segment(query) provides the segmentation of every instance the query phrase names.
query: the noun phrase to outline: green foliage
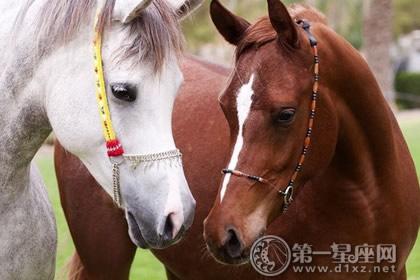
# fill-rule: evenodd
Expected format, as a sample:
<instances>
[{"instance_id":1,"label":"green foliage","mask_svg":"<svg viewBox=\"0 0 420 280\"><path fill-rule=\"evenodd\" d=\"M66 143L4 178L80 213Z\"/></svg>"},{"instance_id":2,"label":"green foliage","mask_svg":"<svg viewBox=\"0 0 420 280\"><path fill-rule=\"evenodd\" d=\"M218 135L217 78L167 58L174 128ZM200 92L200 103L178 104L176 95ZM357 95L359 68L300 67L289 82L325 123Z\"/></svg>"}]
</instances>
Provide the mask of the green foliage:
<instances>
[{"instance_id":1,"label":"green foliage","mask_svg":"<svg viewBox=\"0 0 420 280\"><path fill-rule=\"evenodd\" d=\"M186 34L188 49L194 52L203 44L219 42L223 40L212 23L209 12L210 0L207 0L198 11L195 12L193 16L185 20L183 27L184 34ZM256 0L239 1L237 0L230 0L228 1L221 1L224 5L236 14L241 16L250 22L254 22L255 20L268 14L266 1ZM283 3L287 4L303 2L302 0L300 1L287 0Z\"/></svg>"},{"instance_id":2,"label":"green foliage","mask_svg":"<svg viewBox=\"0 0 420 280\"><path fill-rule=\"evenodd\" d=\"M405 108L409 108L420 107L420 73L408 72L401 72L396 76L395 83L395 90L399 93L398 100L399 105ZM404 99L404 94L409 94L413 97L407 101L406 96ZM419 101L414 100L414 98L419 99Z\"/></svg>"},{"instance_id":3,"label":"green foliage","mask_svg":"<svg viewBox=\"0 0 420 280\"><path fill-rule=\"evenodd\" d=\"M328 0L317 0L317 7L320 11L326 15L329 24L337 33L341 35L345 38L357 49L361 48L362 44L362 29L363 19L362 15L363 7L363 1L359 0L348 1Z\"/></svg>"},{"instance_id":4,"label":"green foliage","mask_svg":"<svg viewBox=\"0 0 420 280\"><path fill-rule=\"evenodd\" d=\"M420 19L419 15L420 7L420 1L416 0L395 0L394 3L394 13L395 15L394 32L397 36L402 34L406 34L416 29L420 29Z\"/></svg>"},{"instance_id":5,"label":"green foliage","mask_svg":"<svg viewBox=\"0 0 420 280\"><path fill-rule=\"evenodd\" d=\"M347 1L325 0L318 0L317 7L326 14L333 28L357 48L360 48L362 43L362 36L361 32L362 20L361 14L362 8L362 0ZM189 50L195 52L202 44L221 42L222 38L217 32L209 16L209 9L210 1L205 1L201 8L191 17L183 22L183 29L187 39ZM243 17L252 22L259 18L267 15L267 6L266 1L256 0L240 1L234 0L222 1L225 5L235 13ZM305 1L298 1L288 0L283 2L286 4L300 3Z\"/></svg>"},{"instance_id":6,"label":"green foliage","mask_svg":"<svg viewBox=\"0 0 420 280\"><path fill-rule=\"evenodd\" d=\"M316 7L327 16L329 23L338 33L344 37L355 47L359 49L362 45L363 4L362 0L343 1L341 0L316 0ZM216 43L222 41L211 21L209 14L209 10L210 0L207 0L195 14L196 15L184 21L183 28L187 38L188 45L188 49L193 52L198 50L201 45L209 43ZM418 16L420 9L420 1L416 0L394 0L394 32L396 36L408 33L415 29L420 29L420 17ZM266 1L262 0L249 0L245 1L233 0L221 0L224 4L237 14L243 16L252 23L258 18L267 15L267 8ZM298 1L288 0L283 2L286 4L306 2L302 0Z\"/></svg>"}]
</instances>

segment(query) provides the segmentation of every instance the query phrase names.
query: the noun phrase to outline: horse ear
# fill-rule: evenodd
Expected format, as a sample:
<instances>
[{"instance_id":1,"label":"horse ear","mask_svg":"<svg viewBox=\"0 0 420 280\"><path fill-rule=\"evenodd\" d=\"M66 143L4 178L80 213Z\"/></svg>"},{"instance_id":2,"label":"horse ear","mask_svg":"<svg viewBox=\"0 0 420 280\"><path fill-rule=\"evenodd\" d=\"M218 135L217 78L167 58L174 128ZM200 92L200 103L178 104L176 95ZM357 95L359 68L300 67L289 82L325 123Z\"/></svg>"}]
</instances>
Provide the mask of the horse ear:
<instances>
[{"instance_id":1,"label":"horse ear","mask_svg":"<svg viewBox=\"0 0 420 280\"><path fill-rule=\"evenodd\" d=\"M176 11L179 18L180 19L182 19L194 12L204 1L205 0L167 0L167 1L172 8Z\"/></svg>"},{"instance_id":2,"label":"horse ear","mask_svg":"<svg viewBox=\"0 0 420 280\"><path fill-rule=\"evenodd\" d=\"M278 34L279 40L286 43L290 46L297 48L299 45L298 32L295 23L291 17L285 5L279 0L268 0L269 16L272 25Z\"/></svg>"},{"instance_id":3,"label":"horse ear","mask_svg":"<svg viewBox=\"0 0 420 280\"><path fill-rule=\"evenodd\" d=\"M128 23L137 17L143 9L144 10L150 3L151 5L152 0L116 0L115 3L113 11L112 19L116 21L120 21L121 23L126 24Z\"/></svg>"},{"instance_id":4,"label":"horse ear","mask_svg":"<svg viewBox=\"0 0 420 280\"><path fill-rule=\"evenodd\" d=\"M235 15L228 10L217 0L212 0L210 8L210 12L212 20L221 35L230 43L234 45L238 44L242 38L246 30L251 24L241 17Z\"/></svg>"}]
</instances>

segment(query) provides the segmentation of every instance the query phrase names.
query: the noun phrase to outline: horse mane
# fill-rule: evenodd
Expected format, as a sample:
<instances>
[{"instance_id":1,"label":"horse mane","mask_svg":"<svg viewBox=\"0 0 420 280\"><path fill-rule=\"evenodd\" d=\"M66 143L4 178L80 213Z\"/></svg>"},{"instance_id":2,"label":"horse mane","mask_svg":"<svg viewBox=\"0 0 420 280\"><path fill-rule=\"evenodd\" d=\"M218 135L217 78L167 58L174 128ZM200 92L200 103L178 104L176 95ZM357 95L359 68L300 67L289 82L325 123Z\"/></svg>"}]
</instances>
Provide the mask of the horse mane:
<instances>
[{"instance_id":1,"label":"horse mane","mask_svg":"<svg viewBox=\"0 0 420 280\"><path fill-rule=\"evenodd\" d=\"M150 61L153 65L156 72L161 70L169 53L181 54L183 39L179 24L175 10L169 7L165 0L154 0L142 13L139 17L126 26L129 32L125 44L119 53L121 59L136 57L135 61L136 65L146 60ZM35 28L35 33L38 45L39 55L42 56L56 48L71 41L79 31L82 25L92 22L98 0L55 0L53 5L49 1L45 1L40 8L34 24ZM99 27L102 31L105 26L111 22L111 17L115 2L115 0L106 0L99 19ZM27 0L26 4L17 17L16 24L24 20L25 16L30 8L37 0Z\"/></svg>"},{"instance_id":2,"label":"horse mane","mask_svg":"<svg viewBox=\"0 0 420 280\"><path fill-rule=\"evenodd\" d=\"M246 31L243 37L239 43L236 49L236 55L237 57L243 53L247 48L254 47L258 48L265 44L274 40L277 38L277 34L272 25L268 16L261 18L254 24L249 27ZM314 8L304 4L291 4L288 8L290 14L294 20L299 19L305 19L313 23L327 24L326 17L320 12Z\"/></svg>"}]
</instances>

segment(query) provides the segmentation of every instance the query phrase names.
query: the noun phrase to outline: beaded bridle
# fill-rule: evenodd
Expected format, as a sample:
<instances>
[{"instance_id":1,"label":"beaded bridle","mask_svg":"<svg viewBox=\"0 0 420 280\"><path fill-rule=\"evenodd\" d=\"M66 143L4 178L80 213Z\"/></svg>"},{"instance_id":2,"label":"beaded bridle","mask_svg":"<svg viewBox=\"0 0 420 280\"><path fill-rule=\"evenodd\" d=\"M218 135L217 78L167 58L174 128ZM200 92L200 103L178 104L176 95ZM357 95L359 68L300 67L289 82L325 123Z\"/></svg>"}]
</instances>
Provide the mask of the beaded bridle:
<instances>
[{"instance_id":1,"label":"beaded bridle","mask_svg":"<svg viewBox=\"0 0 420 280\"><path fill-rule=\"evenodd\" d=\"M296 22L305 32L309 38L309 42L314 54L314 81L311 99L310 111L307 132L304 141L302 152L299 161L285 190L279 190L278 193L283 196L284 203L283 206L283 212L285 212L293 201L293 197L296 180L303 167L303 165L311 143L311 139L316 112L318 95L319 85L319 61L317 45L317 40L310 31L310 23L304 20L297 20ZM223 169L222 174L230 174L239 177L244 177L250 180L275 187L269 180L261 177L247 174L238 170L227 169Z\"/></svg>"},{"instance_id":2,"label":"beaded bridle","mask_svg":"<svg viewBox=\"0 0 420 280\"><path fill-rule=\"evenodd\" d=\"M94 68L96 79L96 96L100 114L101 115L103 132L106 144L107 154L113 166L113 197L114 201L118 207L121 207L120 176L120 165L127 161L131 162L131 167L135 169L142 163L149 163L166 160L171 160L180 163L182 162L182 154L178 149L157 153L144 155L132 154L125 154L123 147L117 137L113 127L108 103L102 56L102 31L99 27L99 22L100 8L98 8L95 20L95 32L93 44L94 48Z\"/></svg>"}]
</instances>

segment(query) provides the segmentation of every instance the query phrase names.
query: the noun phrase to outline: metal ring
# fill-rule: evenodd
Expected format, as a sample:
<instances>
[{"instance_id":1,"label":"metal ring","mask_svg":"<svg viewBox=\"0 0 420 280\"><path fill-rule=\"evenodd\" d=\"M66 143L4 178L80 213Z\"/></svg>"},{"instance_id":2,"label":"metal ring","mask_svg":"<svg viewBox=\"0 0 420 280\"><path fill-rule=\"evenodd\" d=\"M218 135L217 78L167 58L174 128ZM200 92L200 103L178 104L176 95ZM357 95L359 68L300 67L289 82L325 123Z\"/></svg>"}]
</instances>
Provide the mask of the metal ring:
<instances>
[{"instance_id":1,"label":"metal ring","mask_svg":"<svg viewBox=\"0 0 420 280\"><path fill-rule=\"evenodd\" d=\"M111 163L112 164L121 165L125 160L126 159L122 156L117 156L119 157L109 157L109 159ZM117 159L119 158L120 160L118 161Z\"/></svg>"},{"instance_id":2,"label":"metal ring","mask_svg":"<svg viewBox=\"0 0 420 280\"><path fill-rule=\"evenodd\" d=\"M293 200L294 187L290 185L289 185L283 193L284 197L284 203L287 207Z\"/></svg>"}]
</instances>

